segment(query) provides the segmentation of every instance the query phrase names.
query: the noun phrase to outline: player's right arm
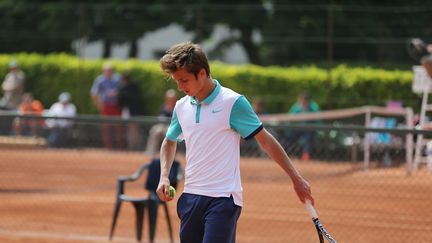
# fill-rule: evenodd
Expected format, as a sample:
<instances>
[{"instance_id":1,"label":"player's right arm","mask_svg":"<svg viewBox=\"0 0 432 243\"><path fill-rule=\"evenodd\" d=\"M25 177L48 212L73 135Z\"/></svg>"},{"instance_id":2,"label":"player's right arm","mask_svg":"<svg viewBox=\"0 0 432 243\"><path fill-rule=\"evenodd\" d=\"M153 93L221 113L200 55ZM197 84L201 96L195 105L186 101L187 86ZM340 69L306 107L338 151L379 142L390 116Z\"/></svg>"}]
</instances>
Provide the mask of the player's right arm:
<instances>
[{"instance_id":1,"label":"player's right arm","mask_svg":"<svg viewBox=\"0 0 432 243\"><path fill-rule=\"evenodd\" d=\"M169 201L173 199L169 196L169 189L170 185L169 176L170 170L172 166L174 159L176 151L177 143L176 141L172 141L166 138L165 138L162 144L160 152L160 160L161 172L159 184L156 192L159 197L162 201Z\"/></svg>"},{"instance_id":2,"label":"player's right arm","mask_svg":"<svg viewBox=\"0 0 432 243\"><path fill-rule=\"evenodd\" d=\"M165 138L161 145L160 156L161 172L160 181L156 192L162 201L169 201L173 199L169 195L169 189L170 185L169 176L170 170L174 160L176 152L177 144L177 140L180 135L182 131L180 124L177 118L177 114L174 108L172 119L171 117L171 122L169 127Z\"/></svg>"}]
</instances>

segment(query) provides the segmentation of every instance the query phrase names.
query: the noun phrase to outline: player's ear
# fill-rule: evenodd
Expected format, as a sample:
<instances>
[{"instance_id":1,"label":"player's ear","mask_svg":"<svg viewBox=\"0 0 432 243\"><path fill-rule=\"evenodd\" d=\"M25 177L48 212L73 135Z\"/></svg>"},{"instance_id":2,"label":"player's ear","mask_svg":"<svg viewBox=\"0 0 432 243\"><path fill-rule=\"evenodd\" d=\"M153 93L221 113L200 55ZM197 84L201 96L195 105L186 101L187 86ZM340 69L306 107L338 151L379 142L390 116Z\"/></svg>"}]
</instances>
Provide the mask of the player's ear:
<instances>
[{"instance_id":1,"label":"player's ear","mask_svg":"<svg viewBox=\"0 0 432 243\"><path fill-rule=\"evenodd\" d=\"M201 69L198 74L199 78L202 79L207 78L207 74L204 68L201 68Z\"/></svg>"}]
</instances>

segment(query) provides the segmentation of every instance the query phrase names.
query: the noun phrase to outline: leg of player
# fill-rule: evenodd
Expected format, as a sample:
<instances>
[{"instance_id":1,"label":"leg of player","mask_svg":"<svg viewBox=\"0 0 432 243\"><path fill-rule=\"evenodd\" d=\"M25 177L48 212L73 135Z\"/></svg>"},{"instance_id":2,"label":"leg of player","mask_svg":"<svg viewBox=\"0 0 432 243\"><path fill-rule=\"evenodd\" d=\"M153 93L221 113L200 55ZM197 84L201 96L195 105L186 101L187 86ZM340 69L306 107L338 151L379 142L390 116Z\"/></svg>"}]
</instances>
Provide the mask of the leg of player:
<instances>
[{"instance_id":1,"label":"leg of player","mask_svg":"<svg viewBox=\"0 0 432 243\"><path fill-rule=\"evenodd\" d=\"M203 239L203 243L235 243L236 235L236 229L237 221L240 215L241 211L241 207L234 204L233 198L231 197L229 198L221 197L219 198L212 198L209 202L209 207L206 214L204 219L205 225L204 235Z\"/></svg>"}]
</instances>

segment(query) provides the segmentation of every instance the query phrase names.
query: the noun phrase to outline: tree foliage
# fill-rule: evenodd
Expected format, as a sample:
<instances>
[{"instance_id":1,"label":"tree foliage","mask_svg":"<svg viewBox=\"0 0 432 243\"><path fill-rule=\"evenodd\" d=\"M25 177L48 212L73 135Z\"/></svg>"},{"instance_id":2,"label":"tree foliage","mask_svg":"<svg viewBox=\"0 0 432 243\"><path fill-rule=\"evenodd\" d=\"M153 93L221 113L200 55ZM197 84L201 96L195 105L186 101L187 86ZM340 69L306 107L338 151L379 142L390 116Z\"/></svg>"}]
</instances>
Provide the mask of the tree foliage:
<instances>
[{"instance_id":1,"label":"tree foliage","mask_svg":"<svg viewBox=\"0 0 432 243\"><path fill-rule=\"evenodd\" d=\"M229 29L230 34L219 41L209 53L210 57L218 57L234 44L241 45L251 63L267 65L287 65L298 63L336 62L350 60L379 63L396 62L406 62L409 58L406 53L405 47L407 39L418 36L432 43L432 26L430 19L432 12L432 1L383 0L378 2L371 0L330 0L318 2L310 0L152 0L143 1L137 0L97 0L91 1L75 0L0 0L0 12L2 20L0 52L13 52L22 51L46 53L53 52L74 52L73 43L78 40L93 41L102 41L104 45L104 57L110 57L111 46L115 44L129 44L129 57L137 57L138 50L137 41L149 32L177 23L193 35L193 41L202 43L211 38L217 26L222 25Z\"/></svg>"}]
</instances>

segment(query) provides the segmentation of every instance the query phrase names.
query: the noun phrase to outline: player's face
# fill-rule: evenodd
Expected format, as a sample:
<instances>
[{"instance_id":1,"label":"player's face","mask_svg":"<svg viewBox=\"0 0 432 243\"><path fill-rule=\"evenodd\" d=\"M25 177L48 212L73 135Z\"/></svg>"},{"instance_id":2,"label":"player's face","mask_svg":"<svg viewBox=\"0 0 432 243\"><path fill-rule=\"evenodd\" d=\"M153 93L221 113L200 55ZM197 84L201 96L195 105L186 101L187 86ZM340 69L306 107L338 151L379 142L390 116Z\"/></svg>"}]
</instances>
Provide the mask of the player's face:
<instances>
[{"instance_id":1,"label":"player's face","mask_svg":"<svg viewBox=\"0 0 432 243\"><path fill-rule=\"evenodd\" d=\"M172 74L172 78L176 81L178 89L178 90L190 96L195 96L197 97L202 92L206 75L205 76L205 71L203 68L199 73L197 78L193 73L188 72L185 68L181 68Z\"/></svg>"}]
</instances>

